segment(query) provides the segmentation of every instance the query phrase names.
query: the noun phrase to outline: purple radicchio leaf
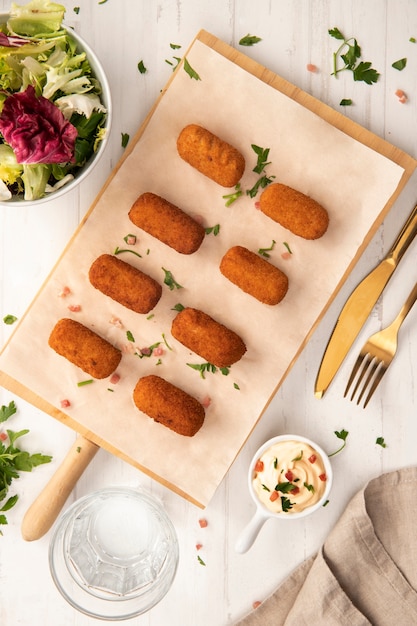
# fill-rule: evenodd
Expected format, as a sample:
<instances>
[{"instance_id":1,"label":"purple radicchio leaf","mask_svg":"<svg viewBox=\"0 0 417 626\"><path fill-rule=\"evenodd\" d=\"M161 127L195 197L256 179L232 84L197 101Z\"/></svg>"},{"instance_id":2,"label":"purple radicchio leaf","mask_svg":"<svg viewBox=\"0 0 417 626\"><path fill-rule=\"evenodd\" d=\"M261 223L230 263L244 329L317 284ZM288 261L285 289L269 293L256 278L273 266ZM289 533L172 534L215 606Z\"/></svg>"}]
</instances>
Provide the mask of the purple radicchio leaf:
<instances>
[{"instance_id":1,"label":"purple radicchio leaf","mask_svg":"<svg viewBox=\"0 0 417 626\"><path fill-rule=\"evenodd\" d=\"M0 117L0 132L5 140L13 149L17 162L21 164L42 163L46 164L75 162L75 142L77 135L77 130L71 123L66 120L58 107L53 103L42 96L37 97L33 86L29 85L25 91L12 94L5 100Z\"/></svg>"},{"instance_id":2,"label":"purple radicchio leaf","mask_svg":"<svg viewBox=\"0 0 417 626\"><path fill-rule=\"evenodd\" d=\"M16 35L9 36L2 32L0 32L0 46L9 47L19 47L28 43L32 43L30 39L23 38Z\"/></svg>"}]
</instances>

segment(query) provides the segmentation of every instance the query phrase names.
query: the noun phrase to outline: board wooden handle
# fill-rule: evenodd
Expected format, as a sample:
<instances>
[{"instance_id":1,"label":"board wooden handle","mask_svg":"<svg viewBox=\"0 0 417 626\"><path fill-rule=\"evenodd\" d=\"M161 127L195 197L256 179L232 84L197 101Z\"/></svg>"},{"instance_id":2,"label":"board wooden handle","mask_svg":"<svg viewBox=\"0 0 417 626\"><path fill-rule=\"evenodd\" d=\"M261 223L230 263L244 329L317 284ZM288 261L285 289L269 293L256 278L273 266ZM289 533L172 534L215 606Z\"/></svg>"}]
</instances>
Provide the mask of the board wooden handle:
<instances>
[{"instance_id":1,"label":"board wooden handle","mask_svg":"<svg viewBox=\"0 0 417 626\"><path fill-rule=\"evenodd\" d=\"M41 538L52 526L78 480L99 449L97 445L82 436L78 436L75 442L59 467L46 486L29 508L23 519L21 531L24 540L31 541Z\"/></svg>"}]
</instances>

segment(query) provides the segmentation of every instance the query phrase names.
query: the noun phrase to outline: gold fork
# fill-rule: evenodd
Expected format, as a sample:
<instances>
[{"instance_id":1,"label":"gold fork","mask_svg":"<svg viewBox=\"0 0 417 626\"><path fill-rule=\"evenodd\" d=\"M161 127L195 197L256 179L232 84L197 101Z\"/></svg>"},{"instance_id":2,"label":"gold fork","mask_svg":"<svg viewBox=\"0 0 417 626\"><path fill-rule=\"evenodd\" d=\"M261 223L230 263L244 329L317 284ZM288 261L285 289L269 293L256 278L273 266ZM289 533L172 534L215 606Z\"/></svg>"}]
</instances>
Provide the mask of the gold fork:
<instances>
[{"instance_id":1,"label":"gold fork","mask_svg":"<svg viewBox=\"0 0 417 626\"><path fill-rule=\"evenodd\" d=\"M344 396L345 398L357 374L360 373L350 399L353 399L363 380L364 382L357 401L358 405L372 380L372 382L363 406L365 408L386 371L395 356L397 349L398 332L407 315L417 299L417 282L394 321L386 328L372 335L366 342L362 348L353 368L345 390Z\"/></svg>"}]
</instances>

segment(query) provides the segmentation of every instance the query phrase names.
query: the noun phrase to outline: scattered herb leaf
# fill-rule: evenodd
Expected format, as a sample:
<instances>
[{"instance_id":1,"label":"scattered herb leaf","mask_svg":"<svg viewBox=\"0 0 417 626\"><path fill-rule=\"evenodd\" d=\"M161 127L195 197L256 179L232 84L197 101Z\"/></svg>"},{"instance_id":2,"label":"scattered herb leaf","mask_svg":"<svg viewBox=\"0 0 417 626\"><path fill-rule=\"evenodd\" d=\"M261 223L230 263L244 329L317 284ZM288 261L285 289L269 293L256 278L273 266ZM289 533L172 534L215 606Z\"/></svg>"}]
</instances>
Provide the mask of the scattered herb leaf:
<instances>
[{"instance_id":1,"label":"scattered herb leaf","mask_svg":"<svg viewBox=\"0 0 417 626\"><path fill-rule=\"evenodd\" d=\"M197 557L198 561L202 566L206 566L206 563L202 560L200 556L198 555Z\"/></svg>"},{"instance_id":2,"label":"scattered herb leaf","mask_svg":"<svg viewBox=\"0 0 417 626\"><path fill-rule=\"evenodd\" d=\"M170 48L176 50L176 49L180 49L182 46L178 44L176 44L170 43Z\"/></svg>"},{"instance_id":3,"label":"scattered herb leaf","mask_svg":"<svg viewBox=\"0 0 417 626\"><path fill-rule=\"evenodd\" d=\"M289 254L292 254L292 251L288 243L287 242L283 242L284 247L286 248Z\"/></svg>"},{"instance_id":4,"label":"scattered herb leaf","mask_svg":"<svg viewBox=\"0 0 417 626\"><path fill-rule=\"evenodd\" d=\"M228 207L240 197L243 195L243 191L242 191L240 183L237 183L235 187L235 191L229 194L224 195L222 196L226 201L225 206Z\"/></svg>"},{"instance_id":5,"label":"scattered herb leaf","mask_svg":"<svg viewBox=\"0 0 417 626\"><path fill-rule=\"evenodd\" d=\"M270 492L270 490L266 485L262 483L262 486L263 490Z\"/></svg>"},{"instance_id":6,"label":"scattered herb leaf","mask_svg":"<svg viewBox=\"0 0 417 626\"><path fill-rule=\"evenodd\" d=\"M172 347L168 344L166 337L164 333L162 333L162 337L165 344L168 349L168 350L172 351Z\"/></svg>"},{"instance_id":7,"label":"scattered herb leaf","mask_svg":"<svg viewBox=\"0 0 417 626\"><path fill-rule=\"evenodd\" d=\"M94 380L93 379L89 379L87 380L81 381L77 383L77 386L80 387L88 385L94 382Z\"/></svg>"},{"instance_id":8,"label":"scattered herb leaf","mask_svg":"<svg viewBox=\"0 0 417 626\"><path fill-rule=\"evenodd\" d=\"M198 81L201 80L201 79L198 73L192 68L187 59L187 58L184 57L184 68L185 72L189 75L191 79L194 79Z\"/></svg>"},{"instance_id":9,"label":"scattered herb leaf","mask_svg":"<svg viewBox=\"0 0 417 626\"><path fill-rule=\"evenodd\" d=\"M339 106L351 106L352 104L352 99L342 99L339 104L341 105Z\"/></svg>"},{"instance_id":10,"label":"scattered herb leaf","mask_svg":"<svg viewBox=\"0 0 417 626\"><path fill-rule=\"evenodd\" d=\"M143 60L140 60L138 63L137 68L138 66L138 71L142 74L146 73L147 71L147 69L144 64Z\"/></svg>"},{"instance_id":11,"label":"scattered herb leaf","mask_svg":"<svg viewBox=\"0 0 417 626\"><path fill-rule=\"evenodd\" d=\"M164 283L168 286L171 291L175 289L181 289L182 287L183 286L176 282L171 272L162 267L162 269L165 275L164 279Z\"/></svg>"},{"instance_id":12,"label":"scattered herb leaf","mask_svg":"<svg viewBox=\"0 0 417 626\"><path fill-rule=\"evenodd\" d=\"M215 226L205 228L206 235L207 234L212 234L216 237L219 233L220 229L220 224L216 224Z\"/></svg>"},{"instance_id":13,"label":"scattered herb leaf","mask_svg":"<svg viewBox=\"0 0 417 626\"><path fill-rule=\"evenodd\" d=\"M233 383L233 387L237 390L240 390L240 388L238 384L237 383Z\"/></svg>"},{"instance_id":14,"label":"scattered herb leaf","mask_svg":"<svg viewBox=\"0 0 417 626\"><path fill-rule=\"evenodd\" d=\"M187 363L187 366L195 370L200 372L201 378L205 379L205 373L215 373L219 370L223 375L227 376L230 371L230 367L224 367L218 368L214 365L210 363L206 362L206 363L197 364Z\"/></svg>"},{"instance_id":15,"label":"scattered herb leaf","mask_svg":"<svg viewBox=\"0 0 417 626\"><path fill-rule=\"evenodd\" d=\"M271 163L267 161L270 149L268 148L265 149L254 144L250 145L257 156L257 163L255 167L254 167L252 171L259 174L263 173L266 166Z\"/></svg>"},{"instance_id":16,"label":"scattered herb leaf","mask_svg":"<svg viewBox=\"0 0 417 626\"><path fill-rule=\"evenodd\" d=\"M415 43L417 42L417 39L414 37L410 37L409 40L410 41L408 42Z\"/></svg>"},{"instance_id":17,"label":"scattered herb leaf","mask_svg":"<svg viewBox=\"0 0 417 626\"><path fill-rule=\"evenodd\" d=\"M287 512L293 507L293 503L290 502L289 498L285 497L286 496L281 496L281 500L282 510L283 512Z\"/></svg>"},{"instance_id":18,"label":"scattered herb leaf","mask_svg":"<svg viewBox=\"0 0 417 626\"><path fill-rule=\"evenodd\" d=\"M340 431L334 431L335 436L343 441L343 445L338 449L334 452L327 455L330 457L334 456L343 450L343 449L346 445L346 440L349 433L345 430L343 429Z\"/></svg>"},{"instance_id":19,"label":"scattered herb leaf","mask_svg":"<svg viewBox=\"0 0 417 626\"><path fill-rule=\"evenodd\" d=\"M376 442L376 444L382 446L380 447L386 448L387 446L385 442L384 437L377 437Z\"/></svg>"},{"instance_id":20,"label":"scattered herb leaf","mask_svg":"<svg viewBox=\"0 0 417 626\"><path fill-rule=\"evenodd\" d=\"M303 484L306 489L312 493L314 493L315 490L313 485L311 484L309 484L305 482Z\"/></svg>"},{"instance_id":21,"label":"scattered herb leaf","mask_svg":"<svg viewBox=\"0 0 417 626\"><path fill-rule=\"evenodd\" d=\"M292 458L292 462L294 462L302 460L303 456L303 450L301 450L300 454L296 457L293 460Z\"/></svg>"},{"instance_id":22,"label":"scattered herb leaf","mask_svg":"<svg viewBox=\"0 0 417 626\"><path fill-rule=\"evenodd\" d=\"M127 252L129 252L139 257L140 258L142 258L142 255L135 251L130 249L121 249L118 247L116 247L113 254L116 255Z\"/></svg>"},{"instance_id":23,"label":"scattered herb leaf","mask_svg":"<svg viewBox=\"0 0 417 626\"><path fill-rule=\"evenodd\" d=\"M184 310L185 307L180 303L178 303L171 309L179 312L183 310Z\"/></svg>"},{"instance_id":24,"label":"scattered herb leaf","mask_svg":"<svg viewBox=\"0 0 417 626\"><path fill-rule=\"evenodd\" d=\"M3 322L8 325L11 325L16 322L18 318L13 315L9 314L3 318Z\"/></svg>"},{"instance_id":25,"label":"scattered herb leaf","mask_svg":"<svg viewBox=\"0 0 417 626\"><path fill-rule=\"evenodd\" d=\"M74 6L73 10L78 16L80 9L80 7L79 6L75 7Z\"/></svg>"},{"instance_id":26,"label":"scattered herb leaf","mask_svg":"<svg viewBox=\"0 0 417 626\"><path fill-rule=\"evenodd\" d=\"M402 58L392 63L392 67L397 70L402 71L406 66L407 62L407 58Z\"/></svg>"},{"instance_id":27,"label":"scattered herb leaf","mask_svg":"<svg viewBox=\"0 0 417 626\"><path fill-rule=\"evenodd\" d=\"M255 36L248 34L246 36L242 37L239 41L239 45L244 46L251 46L262 41L262 39L256 36Z\"/></svg>"},{"instance_id":28,"label":"scattered herb leaf","mask_svg":"<svg viewBox=\"0 0 417 626\"><path fill-rule=\"evenodd\" d=\"M273 239L271 245L269 248L259 248L257 253L266 258L270 258L270 256L269 252L272 251L276 243L275 239L274 241Z\"/></svg>"},{"instance_id":29,"label":"scattered herb leaf","mask_svg":"<svg viewBox=\"0 0 417 626\"><path fill-rule=\"evenodd\" d=\"M336 78L341 71L350 70L353 74L354 81L362 81L370 85L377 82L380 75L372 66L370 62L357 61L361 58L361 48L358 44L356 39L352 37L346 39L337 27L328 30L328 34L332 37L342 42L338 49L333 54L333 74ZM341 67L339 63L340 59L344 63Z\"/></svg>"},{"instance_id":30,"label":"scattered herb leaf","mask_svg":"<svg viewBox=\"0 0 417 626\"><path fill-rule=\"evenodd\" d=\"M290 493L293 488L294 490L294 485L290 482L284 482L282 483L278 483L275 487L275 491L278 491L282 493Z\"/></svg>"},{"instance_id":31,"label":"scattered herb leaf","mask_svg":"<svg viewBox=\"0 0 417 626\"><path fill-rule=\"evenodd\" d=\"M121 133L121 142L122 148L126 148L128 144L130 139L130 135L127 133Z\"/></svg>"},{"instance_id":32,"label":"scattered herb leaf","mask_svg":"<svg viewBox=\"0 0 417 626\"><path fill-rule=\"evenodd\" d=\"M134 336L130 330L127 330L126 333L127 340L130 342L135 342Z\"/></svg>"},{"instance_id":33,"label":"scattered herb leaf","mask_svg":"<svg viewBox=\"0 0 417 626\"><path fill-rule=\"evenodd\" d=\"M137 240L136 235L130 233L123 238L125 242L126 243L130 245L135 245L135 244Z\"/></svg>"},{"instance_id":34,"label":"scattered herb leaf","mask_svg":"<svg viewBox=\"0 0 417 626\"><path fill-rule=\"evenodd\" d=\"M100 5L105 3L108 1L106 0L99 0L98 4Z\"/></svg>"},{"instance_id":35,"label":"scattered herb leaf","mask_svg":"<svg viewBox=\"0 0 417 626\"><path fill-rule=\"evenodd\" d=\"M15 445L17 439L30 432L26 429L18 432L7 430L9 442L7 446L0 440L0 502L6 500L0 509L2 513L9 511L16 503L18 499L18 495L14 495L6 499L11 484L13 479L19 478L19 471L31 471L35 467L50 462L52 457L40 453L32 454L26 451L23 451ZM13 400L7 405L0 406L0 421L5 421L15 413L17 409ZM0 525L7 525L7 517L3 513L0 517ZM4 534L0 530L0 535Z\"/></svg>"}]
</instances>

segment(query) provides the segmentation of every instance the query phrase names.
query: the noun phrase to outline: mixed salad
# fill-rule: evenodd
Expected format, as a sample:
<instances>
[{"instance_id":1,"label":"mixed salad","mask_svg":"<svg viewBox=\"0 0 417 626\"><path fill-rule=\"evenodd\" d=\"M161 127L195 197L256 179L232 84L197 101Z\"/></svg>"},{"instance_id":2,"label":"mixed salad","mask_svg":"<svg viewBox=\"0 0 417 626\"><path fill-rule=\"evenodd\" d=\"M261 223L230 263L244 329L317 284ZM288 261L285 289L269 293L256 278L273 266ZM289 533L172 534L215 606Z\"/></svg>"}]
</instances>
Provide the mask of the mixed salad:
<instances>
[{"instance_id":1,"label":"mixed salad","mask_svg":"<svg viewBox=\"0 0 417 626\"><path fill-rule=\"evenodd\" d=\"M60 188L72 180L76 174L96 151L106 132L106 110L101 98L101 86L94 76L85 52L78 51L75 39L62 25L65 12L65 6L46 0L33 0L21 7L13 2L7 24L0 24L0 201L9 200L16 196L29 200L35 200Z\"/></svg>"}]
</instances>

